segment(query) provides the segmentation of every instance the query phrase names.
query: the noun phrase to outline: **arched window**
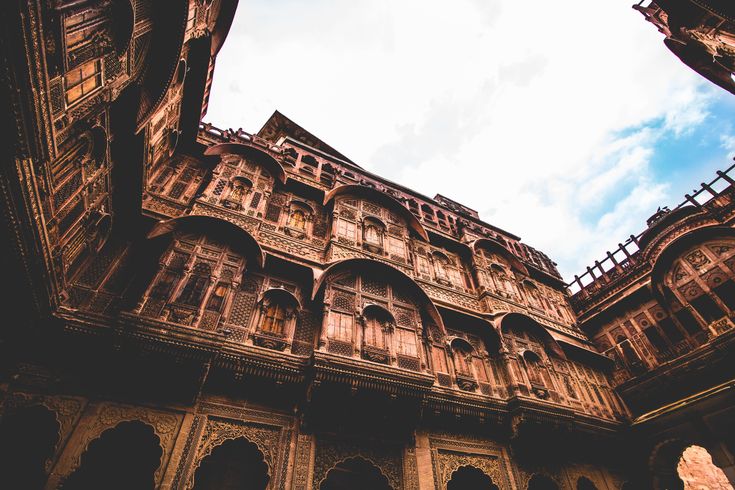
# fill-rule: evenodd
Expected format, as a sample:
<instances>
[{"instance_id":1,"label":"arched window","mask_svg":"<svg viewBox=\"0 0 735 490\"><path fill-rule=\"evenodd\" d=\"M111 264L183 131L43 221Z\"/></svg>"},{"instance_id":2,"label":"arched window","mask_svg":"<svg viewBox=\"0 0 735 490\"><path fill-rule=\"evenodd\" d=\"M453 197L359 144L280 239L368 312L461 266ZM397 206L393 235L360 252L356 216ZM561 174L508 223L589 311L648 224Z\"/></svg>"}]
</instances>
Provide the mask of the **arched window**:
<instances>
[{"instance_id":1,"label":"arched window","mask_svg":"<svg viewBox=\"0 0 735 490\"><path fill-rule=\"evenodd\" d=\"M625 361L629 367L636 368L641 366L642 362L638 354L635 349L631 343L627 338L620 334L616 339L616 341Z\"/></svg>"},{"instance_id":2,"label":"arched window","mask_svg":"<svg viewBox=\"0 0 735 490\"><path fill-rule=\"evenodd\" d=\"M479 469L473 466L466 465L459 468L451 474L451 478L447 483L447 490L476 490L480 489L489 490L498 490L498 486L493 482L492 478Z\"/></svg>"},{"instance_id":3,"label":"arched window","mask_svg":"<svg viewBox=\"0 0 735 490\"><path fill-rule=\"evenodd\" d=\"M306 227L306 217L305 212L299 209L294 209L291 213L289 217L288 226L295 229L304 231Z\"/></svg>"},{"instance_id":4,"label":"arched window","mask_svg":"<svg viewBox=\"0 0 735 490\"><path fill-rule=\"evenodd\" d=\"M548 477L544 475L540 474L534 474L528 483L527 490L559 490L559 486L555 481Z\"/></svg>"},{"instance_id":5,"label":"arched window","mask_svg":"<svg viewBox=\"0 0 735 490\"><path fill-rule=\"evenodd\" d=\"M527 280L523 281L523 285L527 294L528 300L531 305L539 309L543 309L540 293L538 289L534 284Z\"/></svg>"},{"instance_id":6,"label":"arched window","mask_svg":"<svg viewBox=\"0 0 735 490\"><path fill-rule=\"evenodd\" d=\"M157 282L150 292L150 297L164 299L168 299L176 283L178 282L180 275L177 271L166 269L161 273Z\"/></svg>"},{"instance_id":7,"label":"arched window","mask_svg":"<svg viewBox=\"0 0 735 490\"><path fill-rule=\"evenodd\" d=\"M285 306L275 301L272 301L266 306L261 325L261 331L277 335L283 335L285 332L286 314L286 310Z\"/></svg>"},{"instance_id":8,"label":"arched window","mask_svg":"<svg viewBox=\"0 0 735 490\"><path fill-rule=\"evenodd\" d=\"M281 287L274 287L264 292L259 303L260 307L254 321L254 330L250 335L254 344L263 347L283 351L289 344L293 338L298 318L297 312L300 304L298 299L288 290Z\"/></svg>"},{"instance_id":9,"label":"arched window","mask_svg":"<svg viewBox=\"0 0 735 490\"><path fill-rule=\"evenodd\" d=\"M383 246L383 240L385 232L385 227L379 220L369 218L364 220L363 229L363 243L368 246L377 248L382 250Z\"/></svg>"},{"instance_id":10,"label":"arched window","mask_svg":"<svg viewBox=\"0 0 735 490\"><path fill-rule=\"evenodd\" d=\"M527 350L522 355L528 377L532 386L545 387L542 371L544 368L540 356L533 352Z\"/></svg>"},{"instance_id":11,"label":"arched window","mask_svg":"<svg viewBox=\"0 0 735 490\"><path fill-rule=\"evenodd\" d=\"M454 338L451 342L451 347L455 370L457 375L468 377L473 377L471 365L473 349L470 343L461 338Z\"/></svg>"},{"instance_id":12,"label":"arched window","mask_svg":"<svg viewBox=\"0 0 735 490\"><path fill-rule=\"evenodd\" d=\"M386 335L384 326L376 317L367 317L365 320L365 324L364 335L365 343L371 346L383 349L386 347Z\"/></svg>"},{"instance_id":13,"label":"arched window","mask_svg":"<svg viewBox=\"0 0 735 490\"><path fill-rule=\"evenodd\" d=\"M295 231L302 233L306 233L308 231L311 218L314 214L313 208L303 201L292 200L289 205L289 212L288 219L286 223L286 228Z\"/></svg>"},{"instance_id":14,"label":"arched window","mask_svg":"<svg viewBox=\"0 0 735 490\"><path fill-rule=\"evenodd\" d=\"M426 204L422 204L421 207L422 214L425 220L427 220L431 222L435 222L435 217L433 208L432 208Z\"/></svg>"},{"instance_id":15,"label":"arched window","mask_svg":"<svg viewBox=\"0 0 735 490\"><path fill-rule=\"evenodd\" d=\"M432 255L433 261L435 278L440 281L449 282L448 268L449 264L449 259L444 255L440 253L435 253Z\"/></svg>"},{"instance_id":16,"label":"arched window","mask_svg":"<svg viewBox=\"0 0 735 490\"><path fill-rule=\"evenodd\" d=\"M224 282L219 282L215 287L209 297L206 307L207 310L221 312L228 290L228 285Z\"/></svg>"},{"instance_id":17,"label":"arched window","mask_svg":"<svg viewBox=\"0 0 735 490\"><path fill-rule=\"evenodd\" d=\"M232 180L231 190L225 201L223 201L223 206L235 209L241 209L245 207L246 202L246 198L252 187L252 183L247 179L238 177Z\"/></svg>"},{"instance_id":18,"label":"arched window","mask_svg":"<svg viewBox=\"0 0 735 490\"><path fill-rule=\"evenodd\" d=\"M372 224L368 224L365 228L365 233L364 237L366 242L375 245L381 245L382 243L381 234L379 230L376 226Z\"/></svg>"},{"instance_id":19,"label":"arched window","mask_svg":"<svg viewBox=\"0 0 735 490\"><path fill-rule=\"evenodd\" d=\"M368 306L363 312L365 329L363 334L363 338L365 345L379 349L387 349L388 345L387 341L388 329L393 325L393 318L388 312L378 306Z\"/></svg>"},{"instance_id":20,"label":"arched window","mask_svg":"<svg viewBox=\"0 0 735 490\"><path fill-rule=\"evenodd\" d=\"M515 289L511 280L505 268L497 264L492 264L490 268L498 292L508 297L515 297Z\"/></svg>"},{"instance_id":21,"label":"arched window","mask_svg":"<svg viewBox=\"0 0 735 490\"><path fill-rule=\"evenodd\" d=\"M265 489L269 483L268 467L263 458L263 454L256 445L244 438L240 438L226 441L220 445L215 447L213 451L203 459L195 474L193 490L211 490L227 488L246 488L256 490Z\"/></svg>"},{"instance_id":22,"label":"arched window","mask_svg":"<svg viewBox=\"0 0 735 490\"><path fill-rule=\"evenodd\" d=\"M198 307L201 303L210 281L211 268L207 263L200 262L195 265L191 274L176 301L178 303L194 307Z\"/></svg>"}]
</instances>

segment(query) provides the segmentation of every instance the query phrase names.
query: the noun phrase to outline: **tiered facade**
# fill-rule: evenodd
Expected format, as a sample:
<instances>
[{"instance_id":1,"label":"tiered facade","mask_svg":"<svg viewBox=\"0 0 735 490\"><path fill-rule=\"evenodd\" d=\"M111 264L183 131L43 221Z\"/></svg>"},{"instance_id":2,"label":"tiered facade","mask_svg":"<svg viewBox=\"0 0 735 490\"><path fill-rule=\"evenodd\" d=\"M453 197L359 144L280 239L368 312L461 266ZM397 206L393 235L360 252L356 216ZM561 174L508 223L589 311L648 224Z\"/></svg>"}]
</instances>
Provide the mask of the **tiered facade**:
<instances>
[{"instance_id":1,"label":"tiered facade","mask_svg":"<svg viewBox=\"0 0 735 490\"><path fill-rule=\"evenodd\" d=\"M257 133L220 129L199 122L204 115L216 57L234 16L236 1L39 0L2 5L5 126L2 173L5 283L0 388L0 482L28 482L24 488L81 488L456 489L617 489L649 481L651 476L628 451L640 436L620 393L638 414L680 398L655 382L665 359L630 331L630 340L620 340L615 329L661 309L657 290L644 289L649 272L631 255L615 281L601 276L571 297L552 261L516 236L482 221L476 212L439 194L432 199L370 173L277 111ZM724 286L730 280L732 203L729 188L706 205L664 216L657 223L671 224L680 217L718 230L688 244L679 268L660 270L661 284L710 284L686 258L695 252L717 266ZM698 310L686 317L676 324L690 346L727 356L719 347L730 338L731 285L705 291L724 314L713 321ZM659 244L647 263L682 251L668 251L670 229L656 223L647 243ZM690 293L684 292L677 311L689 311ZM251 67L251 76L268 76L267 71ZM636 305L628 320L617 312ZM599 308L603 297L620 305ZM724 380L729 370L712 365ZM614 287L629 293L602 294Z\"/></svg>"}]
</instances>

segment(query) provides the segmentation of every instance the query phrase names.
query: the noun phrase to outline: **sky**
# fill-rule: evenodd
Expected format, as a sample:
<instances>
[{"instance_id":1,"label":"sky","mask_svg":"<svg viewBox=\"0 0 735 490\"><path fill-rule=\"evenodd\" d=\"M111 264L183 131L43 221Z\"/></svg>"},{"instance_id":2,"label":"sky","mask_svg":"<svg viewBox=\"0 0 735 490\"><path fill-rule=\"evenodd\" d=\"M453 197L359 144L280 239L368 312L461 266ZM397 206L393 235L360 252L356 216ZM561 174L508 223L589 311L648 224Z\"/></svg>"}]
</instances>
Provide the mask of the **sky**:
<instances>
[{"instance_id":1,"label":"sky","mask_svg":"<svg viewBox=\"0 0 735 490\"><path fill-rule=\"evenodd\" d=\"M701 182L713 180L716 170L729 168L735 155L735 98L685 67L663 44L663 36L632 7L633 0L551 2L547 0L458 0L440 2L431 0L241 0L232 28L218 58L206 121L218 127L257 131L276 109L366 169L431 197L439 193L478 211L482 219L521 237L522 241L548 254L568 281L629 236L643 231L646 219L660 206L674 207Z\"/></svg>"}]
</instances>

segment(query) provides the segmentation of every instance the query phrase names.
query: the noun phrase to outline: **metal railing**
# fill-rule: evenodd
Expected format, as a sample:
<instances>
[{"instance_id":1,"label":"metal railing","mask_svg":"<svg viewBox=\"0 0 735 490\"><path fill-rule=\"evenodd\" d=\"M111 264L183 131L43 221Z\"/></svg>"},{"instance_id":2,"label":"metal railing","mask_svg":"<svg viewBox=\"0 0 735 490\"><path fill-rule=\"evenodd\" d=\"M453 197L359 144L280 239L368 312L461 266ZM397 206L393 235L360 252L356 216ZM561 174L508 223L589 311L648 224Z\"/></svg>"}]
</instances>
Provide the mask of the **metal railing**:
<instances>
[{"instance_id":1,"label":"metal railing","mask_svg":"<svg viewBox=\"0 0 735 490\"><path fill-rule=\"evenodd\" d=\"M608 251L605 258L594 262L593 266L588 266L583 274L574 276L574 280L567 285L571 294L576 297L585 293L593 293L602 288L608 283L625 274L627 270L637 265L640 239L656 222L650 224L648 228L637 235L631 235L624 243L618 243L618 248L613 251ZM685 194L685 200L669 212L673 212L687 206L692 206L700 208L713 199L721 195L731 187L735 182L731 176L735 168L733 164L724 171L717 171L717 177L709 183L701 183L699 189L690 194ZM662 218L669 213L662 212Z\"/></svg>"}]
</instances>

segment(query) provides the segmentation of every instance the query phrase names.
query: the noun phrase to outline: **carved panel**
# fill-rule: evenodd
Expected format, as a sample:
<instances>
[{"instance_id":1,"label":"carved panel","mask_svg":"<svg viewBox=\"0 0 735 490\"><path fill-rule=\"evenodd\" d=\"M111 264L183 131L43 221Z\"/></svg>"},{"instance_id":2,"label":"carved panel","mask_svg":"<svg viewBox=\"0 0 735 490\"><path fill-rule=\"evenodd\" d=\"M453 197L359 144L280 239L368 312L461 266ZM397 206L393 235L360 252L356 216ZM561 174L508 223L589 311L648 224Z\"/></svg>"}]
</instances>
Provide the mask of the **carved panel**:
<instances>
[{"instance_id":1,"label":"carved panel","mask_svg":"<svg viewBox=\"0 0 735 490\"><path fill-rule=\"evenodd\" d=\"M404 472L404 490L419 490L418 471L415 449L413 446L408 446L404 454L404 464L403 468Z\"/></svg>"},{"instance_id":2,"label":"carved panel","mask_svg":"<svg viewBox=\"0 0 735 490\"><path fill-rule=\"evenodd\" d=\"M311 466L312 436L303 434L300 434L297 439L297 444L292 486L293 490L306 490L308 486L309 471Z\"/></svg>"}]
</instances>

